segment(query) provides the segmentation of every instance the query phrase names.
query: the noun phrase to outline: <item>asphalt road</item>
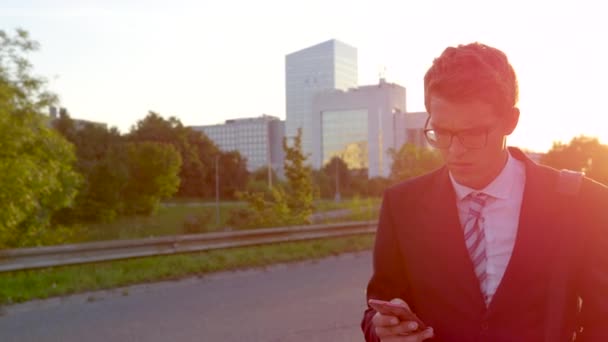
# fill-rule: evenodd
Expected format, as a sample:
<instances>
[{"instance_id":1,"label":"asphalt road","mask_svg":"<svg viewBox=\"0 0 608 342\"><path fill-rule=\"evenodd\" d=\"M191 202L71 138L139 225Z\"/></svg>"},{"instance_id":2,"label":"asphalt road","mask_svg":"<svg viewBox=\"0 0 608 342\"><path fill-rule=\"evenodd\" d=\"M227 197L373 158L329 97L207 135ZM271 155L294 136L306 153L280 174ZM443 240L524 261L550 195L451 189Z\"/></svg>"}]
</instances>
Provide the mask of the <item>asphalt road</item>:
<instances>
[{"instance_id":1,"label":"asphalt road","mask_svg":"<svg viewBox=\"0 0 608 342\"><path fill-rule=\"evenodd\" d=\"M275 266L265 269L220 273L199 278L192 278L174 282L167 282L71 296L65 298L31 302L5 308L0 318L0 341L67 341L224 341L228 342L245 341L308 341L362 341L359 324L364 305L364 289L371 271L371 253L365 252L334 257L319 261Z\"/></svg>"}]
</instances>

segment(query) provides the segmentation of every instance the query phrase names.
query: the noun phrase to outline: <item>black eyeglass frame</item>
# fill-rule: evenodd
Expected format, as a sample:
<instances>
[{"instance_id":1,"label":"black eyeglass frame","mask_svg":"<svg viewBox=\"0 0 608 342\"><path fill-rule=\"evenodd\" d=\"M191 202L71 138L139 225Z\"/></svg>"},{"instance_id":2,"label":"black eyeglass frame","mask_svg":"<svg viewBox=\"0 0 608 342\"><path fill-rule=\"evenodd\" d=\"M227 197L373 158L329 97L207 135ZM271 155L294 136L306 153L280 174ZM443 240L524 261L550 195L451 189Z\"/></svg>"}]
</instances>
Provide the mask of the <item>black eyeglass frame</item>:
<instances>
[{"instance_id":1,"label":"black eyeglass frame","mask_svg":"<svg viewBox=\"0 0 608 342\"><path fill-rule=\"evenodd\" d=\"M436 133L436 129L427 128L431 117L430 115L425 122L425 128L423 131L426 139L430 145L436 148L441 149L448 149L452 144L454 136L458 137L460 144L464 147L470 149L481 149L487 146L488 134L499 125L495 125L489 127L475 128L470 130L458 131L452 131L446 130L450 135L447 145L445 144L438 144L437 141L429 137L429 134ZM483 136L483 143L475 144L470 144L463 136L463 134L467 134L467 131L471 131L473 130L480 130L481 134L471 134L479 137Z\"/></svg>"}]
</instances>

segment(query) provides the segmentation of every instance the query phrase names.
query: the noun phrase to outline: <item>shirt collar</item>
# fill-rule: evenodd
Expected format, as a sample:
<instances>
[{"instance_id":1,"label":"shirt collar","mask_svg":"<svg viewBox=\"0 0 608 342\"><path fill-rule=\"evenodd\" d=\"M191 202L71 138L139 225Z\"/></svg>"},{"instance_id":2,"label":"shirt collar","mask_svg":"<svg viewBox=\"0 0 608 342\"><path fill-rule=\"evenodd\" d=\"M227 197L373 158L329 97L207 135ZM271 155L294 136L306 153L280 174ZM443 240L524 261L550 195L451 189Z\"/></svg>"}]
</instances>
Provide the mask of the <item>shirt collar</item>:
<instances>
[{"instance_id":1,"label":"shirt collar","mask_svg":"<svg viewBox=\"0 0 608 342\"><path fill-rule=\"evenodd\" d=\"M492 197L500 199L508 199L513 188L512 185L517 173L516 166L517 168L516 161L511 155L509 151L507 151L508 155L507 163L497 177L489 184L484 188L480 190L476 190L458 183L450 172L449 176L455 191L457 197L459 201L464 199L465 197L474 192L482 192Z\"/></svg>"}]
</instances>

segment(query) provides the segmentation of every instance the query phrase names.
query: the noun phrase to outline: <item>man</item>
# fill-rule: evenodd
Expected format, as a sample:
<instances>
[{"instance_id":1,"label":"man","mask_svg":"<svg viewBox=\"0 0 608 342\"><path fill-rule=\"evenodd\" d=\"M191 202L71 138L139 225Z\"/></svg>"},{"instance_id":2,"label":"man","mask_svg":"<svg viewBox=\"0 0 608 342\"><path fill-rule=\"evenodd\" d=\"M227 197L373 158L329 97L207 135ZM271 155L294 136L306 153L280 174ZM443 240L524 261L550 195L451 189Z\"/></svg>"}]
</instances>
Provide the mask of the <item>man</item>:
<instances>
[{"instance_id":1,"label":"man","mask_svg":"<svg viewBox=\"0 0 608 342\"><path fill-rule=\"evenodd\" d=\"M384 195L374 250L373 273L367 289L367 299L390 301L416 314L428 328L422 329L410 319L401 319L395 314L379 312L368 306L361 325L366 341L493 341L608 341L608 188L593 181L536 164L516 148L506 148L506 137L514 131L519 119L517 78L503 51L478 43L447 48L433 63L424 78L426 108L429 114L425 132L428 142L441 151L445 164L442 168L388 189Z\"/></svg>"}]
</instances>

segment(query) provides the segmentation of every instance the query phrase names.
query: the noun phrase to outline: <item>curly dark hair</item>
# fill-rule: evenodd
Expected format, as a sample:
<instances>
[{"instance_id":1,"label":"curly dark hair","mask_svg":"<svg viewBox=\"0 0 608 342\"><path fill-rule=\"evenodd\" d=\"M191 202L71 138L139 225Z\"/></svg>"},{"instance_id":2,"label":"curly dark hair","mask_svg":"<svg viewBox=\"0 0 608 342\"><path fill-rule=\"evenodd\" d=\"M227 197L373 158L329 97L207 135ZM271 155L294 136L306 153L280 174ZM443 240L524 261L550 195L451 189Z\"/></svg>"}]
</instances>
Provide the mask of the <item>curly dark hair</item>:
<instances>
[{"instance_id":1,"label":"curly dark hair","mask_svg":"<svg viewBox=\"0 0 608 342\"><path fill-rule=\"evenodd\" d=\"M515 73L505 54L501 50L476 42L469 44L446 48L440 56L436 58L424 77L425 106L430 115L430 97L435 96L457 102L479 101L490 104L500 113L516 106L518 101L518 81Z\"/></svg>"}]
</instances>

